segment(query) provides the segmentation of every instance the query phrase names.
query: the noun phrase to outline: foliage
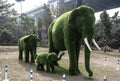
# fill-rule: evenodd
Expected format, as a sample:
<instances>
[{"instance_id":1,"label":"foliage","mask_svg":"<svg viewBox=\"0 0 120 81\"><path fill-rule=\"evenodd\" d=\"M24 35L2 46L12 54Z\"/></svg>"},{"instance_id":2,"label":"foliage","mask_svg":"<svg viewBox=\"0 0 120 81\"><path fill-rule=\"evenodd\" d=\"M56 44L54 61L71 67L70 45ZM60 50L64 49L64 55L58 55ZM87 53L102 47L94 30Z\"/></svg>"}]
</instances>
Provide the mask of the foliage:
<instances>
[{"instance_id":1,"label":"foliage","mask_svg":"<svg viewBox=\"0 0 120 81\"><path fill-rule=\"evenodd\" d=\"M96 29L95 34L98 36L96 36L98 41L99 39L100 41L99 42L101 46L104 46L109 45L110 47L111 38L111 34L112 24L109 16L106 11L105 9L101 14L100 16L100 20L96 25Z\"/></svg>"},{"instance_id":2,"label":"foliage","mask_svg":"<svg viewBox=\"0 0 120 81\"><path fill-rule=\"evenodd\" d=\"M114 48L120 48L120 17L118 16L115 16L117 17L113 19L112 17L112 22L113 26L112 24L112 31L111 29L112 33L111 46ZM116 15L116 13L114 14Z\"/></svg>"},{"instance_id":3,"label":"foliage","mask_svg":"<svg viewBox=\"0 0 120 81\"><path fill-rule=\"evenodd\" d=\"M1 37L5 37L4 38L0 38L1 43L7 44L8 43L13 43L14 40L14 44L17 38L16 33L17 33L16 28L16 17L14 17L18 14L17 13L12 7L14 4L7 3L9 2L6 0L0 0L0 26L1 32L0 33ZM11 31L12 35L10 33Z\"/></svg>"},{"instance_id":4,"label":"foliage","mask_svg":"<svg viewBox=\"0 0 120 81\"><path fill-rule=\"evenodd\" d=\"M3 16L6 17L4 16L8 17L12 16L17 15L16 11L15 10L11 8L14 4L7 3L7 0L0 0L0 16Z\"/></svg>"},{"instance_id":5,"label":"foliage","mask_svg":"<svg viewBox=\"0 0 120 81\"><path fill-rule=\"evenodd\" d=\"M65 5L64 4L60 4L58 8L59 9L56 9L58 13L57 13L56 17L58 17L62 14L68 10L65 9Z\"/></svg>"},{"instance_id":6,"label":"foliage","mask_svg":"<svg viewBox=\"0 0 120 81\"><path fill-rule=\"evenodd\" d=\"M28 14L23 14L25 13L21 14L20 18L21 20L19 25L20 29L23 34L23 35L32 34L34 33L35 27L34 22L36 21L34 19L28 16L26 15Z\"/></svg>"},{"instance_id":7,"label":"foliage","mask_svg":"<svg viewBox=\"0 0 120 81\"><path fill-rule=\"evenodd\" d=\"M0 44L5 45L3 44L9 43L7 44L12 43L13 44L17 42L17 39L15 38L13 33L6 29L2 30L2 31L0 35Z\"/></svg>"},{"instance_id":8,"label":"foliage","mask_svg":"<svg viewBox=\"0 0 120 81\"><path fill-rule=\"evenodd\" d=\"M46 4L44 4L44 10L43 21L42 21L46 28L46 34L48 29L48 28L51 22L52 22L52 18L49 7L48 8Z\"/></svg>"},{"instance_id":9,"label":"foliage","mask_svg":"<svg viewBox=\"0 0 120 81\"><path fill-rule=\"evenodd\" d=\"M50 12L52 16L52 17L54 20L57 16L58 18L58 7L53 5L51 5Z\"/></svg>"},{"instance_id":10,"label":"foliage","mask_svg":"<svg viewBox=\"0 0 120 81\"><path fill-rule=\"evenodd\" d=\"M101 13L100 17L101 21L101 25L104 29L104 33L102 34L104 34L105 42L108 46L109 45L111 37L111 30L112 26L111 28L112 24L110 20L109 16L106 11L103 11L103 13Z\"/></svg>"},{"instance_id":11,"label":"foliage","mask_svg":"<svg viewBox=\"0 0 120 81\"><path fill-rule=\"evenodd\" d=\"M52 16L53 19L55 19L65 12L66 12L73 9L71 5L70 7L65 5L66 4L59 4L56 6L52 5L50 9Z\"/></svg>"},{"instance_id":12,"label":"foliage","mask_svg":"<svg viewBox=\"0 0 120 81\"><path fill-rule=\"evenodd\" d=\"M48 28L50 24L52 21L52 15L51 15L49 7L45 4L44 3L43 9L42 16L38 18L38 23L37 24L38 30L38 34L42 41L43 39L45 43L46 42L47 43L46 39L47 41L47 34Z\"/></svg>"},{"instance_id":13,"label":"foliage","mask_svg":"<svg viewBox=\"0 0 120 81\"><path fill-rule=\"evenodd\" d=\"M38 35L40 39L42 39L41 35L42 31L42 18L39 17L38 20L37 24L38 30Z\"/></svg>"},{"instance_id":14,"label":"foliage","mask_svg":"<svg viewBox=\"0 0 120 81\"><path fill-rule=\"evenodd\" d=\"M7 3L7 0L6 1L2 0L0 0L0 25L1 29L5 29L3 28L9 29L14 28L14 27L16 24L16 20L15 15L16 17L17 13L14 9L10 8L15 4L11 4Z\"/></svg>"},{"instance_id":15,"label":"foliage","mask_svg":"<svg viewBox=\"0 0 120 81\"><path fill-rule=\"evenodd\" d=\"M102 14L101 12L100 18L101 18L99 22L97 22L95 26L96 26L95 29L95 36L99 44L99 45L104 46L108 45L109 46L113 48L117 48L120 47L120 42L119 44L120 38L120 32L119 34L120 30L120 17L118 15L119 12L115 12L115 14L111 17L109 17L108 13L105 11L104 10Z\"/></svg>"},{"instance_id":16,"label":"foliage","mask_svg":"<svg viewBox=\"0 0 120 81\"><path fill-rule=\"evenodd\" d=\"M71 10L71 8L66 6L62 4L60 4L57 10L58 13L57 16L58 17L64 13Z\"/></svg>"}]
</instances>

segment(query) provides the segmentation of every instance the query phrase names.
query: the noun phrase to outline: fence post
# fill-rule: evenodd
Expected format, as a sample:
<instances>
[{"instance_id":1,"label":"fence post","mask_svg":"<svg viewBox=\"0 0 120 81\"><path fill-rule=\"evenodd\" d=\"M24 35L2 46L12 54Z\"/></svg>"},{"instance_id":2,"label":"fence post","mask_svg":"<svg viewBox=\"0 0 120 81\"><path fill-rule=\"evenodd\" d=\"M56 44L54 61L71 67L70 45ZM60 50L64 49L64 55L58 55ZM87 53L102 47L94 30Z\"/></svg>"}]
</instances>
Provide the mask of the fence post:
<instances>
[{"instance_id":1,"label":"fence post","mask_svg":"<svg viewBox=\"0 0 120 81\"><path fill-rule=\"evenodd\" d=\"M30 75L30 81L33 81L33 70L31 68Z\"/></svg>"},{"instance_id":2,"label":"fence post","mask_svg":"<svg viewBox=\"0 0 120 81\"><path fill-rule=\"evenodd\" d=\"M9 81L8 78L8 65L6 64L4 68L5 68L5 80L2 81Z\"/></svg>"},{"instance_id":3,"label":"fence post","mask_svg":"<svg viewBox=\"0 0 120 81\"><path fill-rule=\"evenodd\" d=\"M63 74L63 81L67 81L65 74Z\"/></svg>"}]
</instances>

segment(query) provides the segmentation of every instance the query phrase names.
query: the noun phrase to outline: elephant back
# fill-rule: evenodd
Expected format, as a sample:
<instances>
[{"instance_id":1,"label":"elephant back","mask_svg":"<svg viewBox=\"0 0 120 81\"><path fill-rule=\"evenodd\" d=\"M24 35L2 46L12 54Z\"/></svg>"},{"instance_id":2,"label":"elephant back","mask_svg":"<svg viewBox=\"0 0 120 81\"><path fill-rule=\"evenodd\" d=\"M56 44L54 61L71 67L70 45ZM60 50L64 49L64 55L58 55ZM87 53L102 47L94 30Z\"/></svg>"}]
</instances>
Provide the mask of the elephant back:
<instances>
[{"instance_id":1,"label":"elephant back","mask_svg":"<svg viewBox=\"0 0 120 81\"><path fill-rule=\"evenodd\" d=\"M36 54L38 55L36 59L36 62L42 64L46 64L47 63L47 59L48 53L38 53L40 54Z\"/></svg>"},{"instance_id":2,"label":"elephant back","mask_svg":"<svg viewBox=\"0 0 120 81\"><path fill-rule=\"evenodd\" d=\"M18 41L19 47L19 49L25 49L25 45L24 38L25 40L28 36L29 35L21 37Z\"/></svg>"}]
</instances>

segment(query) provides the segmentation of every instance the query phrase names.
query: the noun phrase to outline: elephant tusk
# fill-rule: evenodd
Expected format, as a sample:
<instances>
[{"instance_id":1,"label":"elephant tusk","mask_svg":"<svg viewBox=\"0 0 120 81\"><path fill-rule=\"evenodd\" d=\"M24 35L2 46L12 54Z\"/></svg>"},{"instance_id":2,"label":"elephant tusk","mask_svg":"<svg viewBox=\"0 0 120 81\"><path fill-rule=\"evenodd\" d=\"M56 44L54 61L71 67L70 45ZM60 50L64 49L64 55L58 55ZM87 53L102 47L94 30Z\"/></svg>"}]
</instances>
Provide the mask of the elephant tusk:
<instances>
[{"instance_id":1,"label":"elephant tusk","mask_svg":"<svg viewBox=\"0 0 120 81\"><path fill-rule=\"evenodd\" d=\"M92 41L96 47L100 50L101 50L101 49L96 42L95 39L92 39Z\"/></svg>"},{"instance_id":2,"label":"elephant tusk","mask_svg":"<svg viewBox=\"0 0 120 81\"><path fill-rule=\"evenodd\" d=\"M90 52L91 50L92 52L92 50L88 42L87 38L84 38L84 41Z\"/></svg>"}]
</instances>

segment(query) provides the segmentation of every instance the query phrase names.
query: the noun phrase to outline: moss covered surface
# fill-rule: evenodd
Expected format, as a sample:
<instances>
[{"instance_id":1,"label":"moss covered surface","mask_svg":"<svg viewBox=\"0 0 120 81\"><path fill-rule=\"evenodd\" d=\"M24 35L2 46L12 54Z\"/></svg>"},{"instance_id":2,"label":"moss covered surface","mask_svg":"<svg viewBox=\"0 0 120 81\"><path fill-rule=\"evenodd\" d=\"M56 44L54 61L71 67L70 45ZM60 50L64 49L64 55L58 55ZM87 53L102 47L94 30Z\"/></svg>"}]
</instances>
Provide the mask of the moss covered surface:
<instances>
[{"instance_id":1,"label":"moss covered surface","mask_svg":"<svg viewBox=\"0 0 120 81\"><path fill-rule=\"evenodd\" d=\"M30 34L32 35L27 35L22 37L18 40L19 54L19 60L23 60L23 50L25 54L25 62L29 62L29 51L31 54L31 62L35 63L34 62L34 56L36 53L37 41L40 39L36 36L38 35L36 35Z\"/></svg>"},{"instance_id":2,"label":"moss covered surface","mask_svg":"<svg viewBox=\"0 0 120 81\"><path fill-rule=\"evenodd\" d=\"M78 66L79 54L80 47L81 43L85 37L87 37L90 44L91 42L92 37L93 39L94 33L94 24L95 20L94 11L91 7L83 5L84 6L81 6L65 13L60 16L55 20L53 21L49 27L48 32L48 40L49 48L49 52L56 52L58 55L59 51L61 51L68 50L70 62L69 70L69 74L74 75L79 74ZM88 71L89 75L90 76L94 75L93 74L91 70L90 69L89 61L90 59L90 52L86 46L85 47L85 62L86 70Z\"/></svg>"},{"instance_id":3,"label":"moss covered surface","mask_svg":"<svg viewBox=\"0 0 120 81\"><path fill-rule=\"evenodd\" d=\"M37 66L37 70L44 70L44 65L45 65L48 72L52 71L53 73L54 69L54 62L59 60L58 59L58 58L56 54L54 53L39 53L41 54L37 54L36 61Z\"/></svg>"}]
</instances>

